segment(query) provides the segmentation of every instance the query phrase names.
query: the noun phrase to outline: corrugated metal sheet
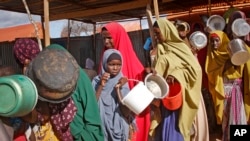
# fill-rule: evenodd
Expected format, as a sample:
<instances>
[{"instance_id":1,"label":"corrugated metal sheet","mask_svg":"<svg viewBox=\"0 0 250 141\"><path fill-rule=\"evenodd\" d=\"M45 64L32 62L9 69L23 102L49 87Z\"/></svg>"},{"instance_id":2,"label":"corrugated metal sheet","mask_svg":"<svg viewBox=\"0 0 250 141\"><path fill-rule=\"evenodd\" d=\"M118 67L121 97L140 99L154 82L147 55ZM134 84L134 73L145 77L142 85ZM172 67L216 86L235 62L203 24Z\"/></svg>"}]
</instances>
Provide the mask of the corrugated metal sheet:
<instances>
[{"instance_id":1,"label":"corrugated metal sheet","mask_svg":"<svg viewBox=\"0 0 250 141\"><path fill-rule=\"evenodd\" d=\"M99 64L103 48L103 40L100 34L96 34L95 41L93 40L93 36L78 37L64 38L51 39L51 43L56 43L61 45L66 48L68 47L69 45L68 50L77 61L79 65L83 68L85 67L85 61L88 57L95 61L96 65L95 68L97 71ZM148 30L144 30L140 31L128 32L128 34L134 47L134 50L138 56L139 60L141 61L144 66L145 64L145 56L143 46L145 41L148 36L149 38L149 34ZM0 43L0 65L10 65L15 67L19 72L22 68L20 67L15 59L13 52L14 41L12 42L4 42ZM95 48L94 43L94 41L96 46Z\"/></svg>"},{"instance_id":2,"label":"corrugated metal sheet","mask_svg":"<svg viewBox=\"0 0 250 141\"><path fill-rule=\"evenodd\" d=\"M20 65L16 62L16 58L14 57L13 50L14 42L3 42L1 43L0 44L0 65L3 66L13 66L17 71L17 72L21 73L21 69Z\"/></svg>"}]
</instances>

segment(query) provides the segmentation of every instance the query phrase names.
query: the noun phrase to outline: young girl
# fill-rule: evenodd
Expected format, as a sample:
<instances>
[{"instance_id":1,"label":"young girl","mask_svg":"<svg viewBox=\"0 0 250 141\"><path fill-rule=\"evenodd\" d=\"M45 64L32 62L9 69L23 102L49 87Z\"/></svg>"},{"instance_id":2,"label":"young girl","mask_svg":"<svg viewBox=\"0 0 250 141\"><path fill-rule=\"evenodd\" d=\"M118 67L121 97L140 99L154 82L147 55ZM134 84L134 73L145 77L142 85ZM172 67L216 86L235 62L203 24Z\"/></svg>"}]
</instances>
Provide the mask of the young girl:
<instances>
[{"instance_id":1,"label":"young girl","mask_svg":"<svg viewBox=\"0 0 250 141\"><path fill-rule=\"evenodd\" d=\"M126 141L130 139L129 134L130 124L134 119L132 115L126 107L120 103L117 92L117 84L123 79L123 75L121 69L123 64L122 57L119 51L115 49L109 49L104 52L102 61L102 65L100 74L93 79L92 84L96 92L96 96L98 103L105 137L105 141ZM124 85L120 87L121 94L124 96L129 92L129 87L127 82ZM127 112L122 112L125 107Z\"/></svg>"}]
</instances>

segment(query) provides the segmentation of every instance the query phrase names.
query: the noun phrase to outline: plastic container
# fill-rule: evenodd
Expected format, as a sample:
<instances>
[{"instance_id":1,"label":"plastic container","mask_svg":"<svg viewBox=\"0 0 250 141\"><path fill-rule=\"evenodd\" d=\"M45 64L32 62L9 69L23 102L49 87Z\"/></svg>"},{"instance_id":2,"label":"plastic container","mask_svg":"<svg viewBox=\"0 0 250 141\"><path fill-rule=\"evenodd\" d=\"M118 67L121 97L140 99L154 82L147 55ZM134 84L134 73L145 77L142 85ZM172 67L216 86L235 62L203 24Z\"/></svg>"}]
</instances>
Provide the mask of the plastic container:
<instances>
[{"instance_id":1,"label":"plastic container","mask_svg":"<svg viewBox=\"0 0 250 141\"><path fill-rule=\"evenodd\" d=\"M175 84L169 84L169 92L168 96L166 96L163 100L162 98L162 102L165 108L169 110L175 110L179 109L182 105L183 100L182 97L182 88L180 83L176 82L173 83Z\"/></svg>"},{"instance_id":2,"label":"plastic container","mask_svg":"<svg viewBox=\"0 0 250 141\"><path fill-rule=\"evenodd\" d=\"M146 109L153 100L154 98L154 96L147 88L143 83L144 82L139 81L128 94L124 97L123 98L119 90L120 89L117 89L118 95L121 102L121 103L125 105L132 111L136 114L138 115Z\"/></svg>"}]
</instances>

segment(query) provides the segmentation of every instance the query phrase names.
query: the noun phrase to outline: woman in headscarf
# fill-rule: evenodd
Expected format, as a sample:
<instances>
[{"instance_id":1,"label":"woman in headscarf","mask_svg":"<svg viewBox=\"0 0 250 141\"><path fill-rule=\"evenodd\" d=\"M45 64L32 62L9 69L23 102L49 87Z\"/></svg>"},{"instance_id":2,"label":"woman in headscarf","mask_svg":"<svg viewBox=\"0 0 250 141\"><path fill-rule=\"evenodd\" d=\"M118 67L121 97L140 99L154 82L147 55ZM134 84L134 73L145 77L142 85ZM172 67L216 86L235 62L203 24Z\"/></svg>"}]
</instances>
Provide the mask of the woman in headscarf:
<instances>
[{"instance_id":1,"label":"woman in headscarf","mask_svg":"<svg viewBox=\"0 0 250 141\"><path fill-rule=\"evenodd\" d=\"M138 58L134 50L130 39L127 32L125 30L119 23L115 22L111 22L106 25L102 28L102 34L104 41L104 46L105 44L104 50L112 48L118 50L121 54L123 58L123 65L122 72L124 76L130 79L134 79L142 81L144 77L144 68L142 64ZM140 115L136 116L137 129L133 140L142 141L148 141L148 135L150 123L150 117L149 108L146 108ZM132 89L137 83L138 82L128 81L130 89Z\"/></svg>"},{"instance_id":2,"label":"woman in headscarf","mask_svg":"<svg viewBox=\"0 0 250 141\"><path fill-rule=\"evenodd\" d=\"M193 133L194 134L198 134L196 137L192 138L192 132L193 130L192 124L194 123L200 104L202 104L201 99L201 85L202 71L200 66L195 56L194 56L189 48L179 36L176 28L171 22L166 19L158 19L153 26L155 35L158 40L157 49L157 55L153 66L157 73L166 78L168 83L179 82L182 88L182 100L183 98L182 106L178 109L174 111L168 110L163 107L162 117L163 117L161 125L163 129L157 130L161 132L161 139L157 140L170 140L168 141L176 140L180 141L184 140L186 141L193 140L201 140L205 141L209 139L208 134L206 134L207 130L203 131L199 129L197 133ZM205 120L203 122L206 129L207 128L206 123L207 124L206 116L201 118ZM163 123L168 121L168 124ZM173 119L169 119L170 116ZM200 118L199 116L196 118Z\"/></svg>"},{"instance_id":3,"label":"woman in headscarf","mask_svg":"<svg viewBox=\"0 0 250 141\"><path fill-rule=\"evenodd\" d=\"M37 53L35 58L27 57L31 59L31 63L27 67L27 71L24 73L35 82L39 92L39 100L35 109L28 115L24 117L26 121L36 124L33 129L35 132L36 140L51 140L55 141L59 140L66 141L76 140L83 141L81 140L104 141L100 117L93 89L86 73L80 68L75 60L62 46L56 44L52 44L43 51L38 54Z\"/></svg>"},{"instance_id":4,"label":"woman in headscarf","mask_svg":"<svg viewBox=\"0 0 250 141\"><path fill-rule=\"evenodd\" d=\"M120 79L122 79L123 75L121 71L123 63L123 60L120 52L114 49L108 49L103 53L102 68L101 73L93 79L92 84L96 91L96 95L98 103L101 116L104 133L105 137L105 141L126 141L130 140L129 131L129 127L132 123L134 118L133 119L132 111L131 114L122 112L122 108L126 108L120 101L119 97L117 93L117 89L115 88L119 82ZM130 90L127 82L126 84L119 88L123 98ZM126 116L124 115L129 114Z\"/></svg>"},{"instance_id":5,"label":"woman in headscarf","mask_svg":"<svg viewBox=\"0 0 250 141\"><path fill-rule=\"evenodd\" d=\"M227 48L229 40L226 34L222 31L212 31L209 36L210 42L208 49L205 69L208 76L209 83L209 90L212 96L214 103L215 112L217 121L217 124L222 125L222 133L223 131L222 140L224 141L228 141L230 136L229 133L229 125L233 125L235 124L239 125L246 124L246 117L244 105L243 100L242 80L243 72L244 65L236 66L232 64Z\"/></svg>"},{"instance_id":6,"label":"woman in headscarf","mask_svg":"<svg viewBox=\"0 0 250 141\"><path fill-rule=\"evenodd\" d=\"M23 70L23 72L25 72L28 65L32 59L36 57L36 56L40 51L38 43L31 39L27 38L20 38L15 41L14 48L13 47L14 54L18 61L22 66Z\"/></svg>"}]
</instances>

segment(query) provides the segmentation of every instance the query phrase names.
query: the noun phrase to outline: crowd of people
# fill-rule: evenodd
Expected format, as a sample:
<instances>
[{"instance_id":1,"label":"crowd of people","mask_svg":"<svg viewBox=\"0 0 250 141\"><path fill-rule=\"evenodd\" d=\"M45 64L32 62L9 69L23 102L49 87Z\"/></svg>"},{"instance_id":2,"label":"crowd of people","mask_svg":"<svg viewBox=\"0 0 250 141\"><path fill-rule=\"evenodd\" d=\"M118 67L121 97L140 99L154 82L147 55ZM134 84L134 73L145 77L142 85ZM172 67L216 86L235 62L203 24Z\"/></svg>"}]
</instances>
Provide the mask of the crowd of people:
<instances>
[{"instance_id":1,"label":"crowd of people","mask_svg":"<svg viewBox=\"0 0 250 141\"><path fill-rule=\"evenodd\" d=\"M52 44L40 50L38 44L32 39L18 39L13 48L15 57L22 68L22 74L30 78L34 83L38 92L38 100L33 110L29 111L29 114L19 117L5 117L0 114L0 135L5 135L3 141L101 141L209 141L211 132L217 132L221 133L218 138L224 141L230 141L229 126L235 124L250 124L250 84L249 80L250 74L250 60L240 65L234 65L231 61L227 46L232 39L239 38L244 41L245 46L250 54L249 41L249 36L235 37L231 29L232 22L238 18L247 19L242 11L233 11L225 30L204 31L205 28L196 29L185 21L172 22L165 18L156 19L153 26L155 45L151 44L151 38L147 39L144 48L147 53L148 60L147 67L143 65L137 56L127 32L118 22L111 22L103 26L101 33L103 38L104 47L98 67L98 71L89 75L88 71L81 68L71 54L63 46L56 44ZM181 85L181 106L174 109L170 109L164 105L162 99L155 99L141 114L135 114L126 106L122 102L121 97L125 97L137 84L137 80L142 82L149 73L158 74L164 78L168 85ZM205 48L199 49L189 44L188 35L197 30L202 31L207 35L208 43ZM0 68L0 77L17 73L10 68ZM88 58L85 69L93 69L95 63Z\"/></svg>"}]
</instances>

